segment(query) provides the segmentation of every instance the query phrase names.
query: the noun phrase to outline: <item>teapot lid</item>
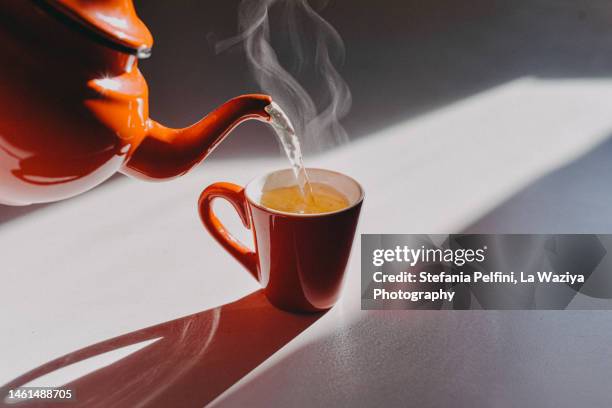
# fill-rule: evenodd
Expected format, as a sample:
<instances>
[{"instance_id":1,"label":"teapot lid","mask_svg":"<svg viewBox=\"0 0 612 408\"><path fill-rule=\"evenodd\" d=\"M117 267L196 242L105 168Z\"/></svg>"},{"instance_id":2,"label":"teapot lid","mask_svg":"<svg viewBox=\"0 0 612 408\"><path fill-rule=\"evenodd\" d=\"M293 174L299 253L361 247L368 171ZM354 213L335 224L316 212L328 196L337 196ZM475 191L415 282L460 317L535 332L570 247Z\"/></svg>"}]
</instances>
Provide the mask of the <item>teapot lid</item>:
<instances>
[{"instance_id":1,"label":"teapot lid","mask_svg":"<svg viewBox=\"0 0 612 408\"><path fill-rule=\"evenodd\" d=\"M57 12L73 21L93 30L113 45L118 46L119 50L136 55L141 59L150 56L153 43L153 37L146 26L137 15L132 0L46 0L45 2Z\"/></svg>"}]
</instances>

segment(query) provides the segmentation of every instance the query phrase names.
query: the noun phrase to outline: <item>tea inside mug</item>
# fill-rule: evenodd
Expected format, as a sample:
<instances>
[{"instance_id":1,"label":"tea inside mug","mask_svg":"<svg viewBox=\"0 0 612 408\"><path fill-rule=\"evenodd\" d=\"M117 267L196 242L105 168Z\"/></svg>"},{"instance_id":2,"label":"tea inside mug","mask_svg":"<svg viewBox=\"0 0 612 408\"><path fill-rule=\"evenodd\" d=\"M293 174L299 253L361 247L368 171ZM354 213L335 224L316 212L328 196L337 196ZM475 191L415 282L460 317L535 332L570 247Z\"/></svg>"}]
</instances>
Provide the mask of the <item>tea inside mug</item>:
<instances>
[{"instance_id":1,"label":"tea inside mug","mask_svg":"<svg viewBox=\"0 0 612 408\"><path fill-rule=\"evenodd\" d=\"M331 186L322 183L310 182L308 194L304 195L299 186L281 187L265 191L262 195L261 200L261 204L267 208L285 212L304 214L314 214L332 212L348 207L349 203L348 199Z\"/></svg>"},{"instance_id":2,"label":"tea inside mug","mask_svg":"<svg viewBox=\"0 0 612 408\"><path fill-rule=\"evenodd\" d=\"M363 193L358 183L351 178L340 173L327 170L309 168L307 170L312 188L311 197L305 198L301 193L291 169L280 170L261 177L251 182L246 189L246 196L256 204L275 211L300 215L333 213L350 207L360 201Z\"/></svg>"}]
</instances>

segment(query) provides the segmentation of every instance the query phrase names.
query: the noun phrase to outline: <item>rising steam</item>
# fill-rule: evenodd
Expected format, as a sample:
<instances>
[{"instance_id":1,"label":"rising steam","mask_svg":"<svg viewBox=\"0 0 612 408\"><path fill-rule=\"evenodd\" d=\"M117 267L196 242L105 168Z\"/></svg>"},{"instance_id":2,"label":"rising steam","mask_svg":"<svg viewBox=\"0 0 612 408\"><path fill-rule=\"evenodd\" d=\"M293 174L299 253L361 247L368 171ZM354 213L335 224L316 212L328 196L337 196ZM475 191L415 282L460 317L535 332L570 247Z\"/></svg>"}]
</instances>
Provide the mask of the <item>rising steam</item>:
<instances>
[{"instance_id":1,"label":"rising steam","mask_svg":"<svg viewBox=\"0 0 612 408\"><path fill-rule=\"evenodd\" d=\"M241 43L244 48L250 68L263 92L270 94L291 119L306 150L320 150L348 141L348 136L338 121L348 113L351 103L351 94L349 88L336 69L344 61L344 45L341 38L333 27L319 15L307 0L242 0L239 7L239 35L215 44L218 52ZM271 30L271 11L280 11L280 29ZM286 58L279 58L272 43L277 44L284 44L287 54ZM301 83L308 81L312 85L310 93Z\"/></svg>"}]
</instances>

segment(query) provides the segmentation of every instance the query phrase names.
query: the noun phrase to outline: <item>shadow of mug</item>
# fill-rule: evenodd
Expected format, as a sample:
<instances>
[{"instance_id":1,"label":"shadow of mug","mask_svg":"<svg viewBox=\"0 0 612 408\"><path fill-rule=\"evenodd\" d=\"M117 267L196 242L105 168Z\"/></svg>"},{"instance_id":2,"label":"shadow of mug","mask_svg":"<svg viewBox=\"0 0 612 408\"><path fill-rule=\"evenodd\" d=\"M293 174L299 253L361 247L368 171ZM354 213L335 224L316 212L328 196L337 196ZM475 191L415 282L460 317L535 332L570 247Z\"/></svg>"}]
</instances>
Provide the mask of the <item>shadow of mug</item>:
<instances>
[{"instance_id":1,"label":"shadow of mug","mask_svg":"<svg viewBox=\"0 0 612 408\"><path fill-rule=\"evenodd\" d=\"M250 295L228 304L150 327L97 343L55 359L22 375L0 388L0 406L16 406L7 402L6 397L9 391L25 385L45 375L95 356L149 340L150 344L109 365L96 370L63 385L62 388L73 390L76 399L52 403L54 407L136 407L203 406L211 401L285 345L320 318L323 314L296 314L285 312L271 305L261 289ZM18 407L33 407L48 406L44 399L19 401Z\"/></svg>"}]
</instances>

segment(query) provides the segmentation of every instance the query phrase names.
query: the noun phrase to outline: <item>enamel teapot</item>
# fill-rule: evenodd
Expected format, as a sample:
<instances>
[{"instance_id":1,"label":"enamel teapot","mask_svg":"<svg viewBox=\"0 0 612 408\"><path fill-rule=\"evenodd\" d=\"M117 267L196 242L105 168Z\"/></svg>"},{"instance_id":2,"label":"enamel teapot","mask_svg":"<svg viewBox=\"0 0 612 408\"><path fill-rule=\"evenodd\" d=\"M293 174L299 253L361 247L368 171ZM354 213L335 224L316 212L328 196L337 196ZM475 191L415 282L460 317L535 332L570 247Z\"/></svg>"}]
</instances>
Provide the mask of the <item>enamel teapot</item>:
<instances>
[{"instance_id":1,"label":"enamel teapot","mask_svg":"<svg viewBox=\"0 0 612 408\"><path fill-rule=\"evenodd\" d=\"M264 108L272 102L267 95L243 95L230 100L192 126L181 129L170 129L149 118L147 84L137 67L138 59L149 57L153 41L151 34L136 14L131 0L19 0L0 2L0 51L3 59L0 65L0 204L20 205L61 200L91 189L118 171L134 177L149 180L164 180L182 175L201 162L235 126L247 119L270 120Z\"/></svg>"}]
</instances>

